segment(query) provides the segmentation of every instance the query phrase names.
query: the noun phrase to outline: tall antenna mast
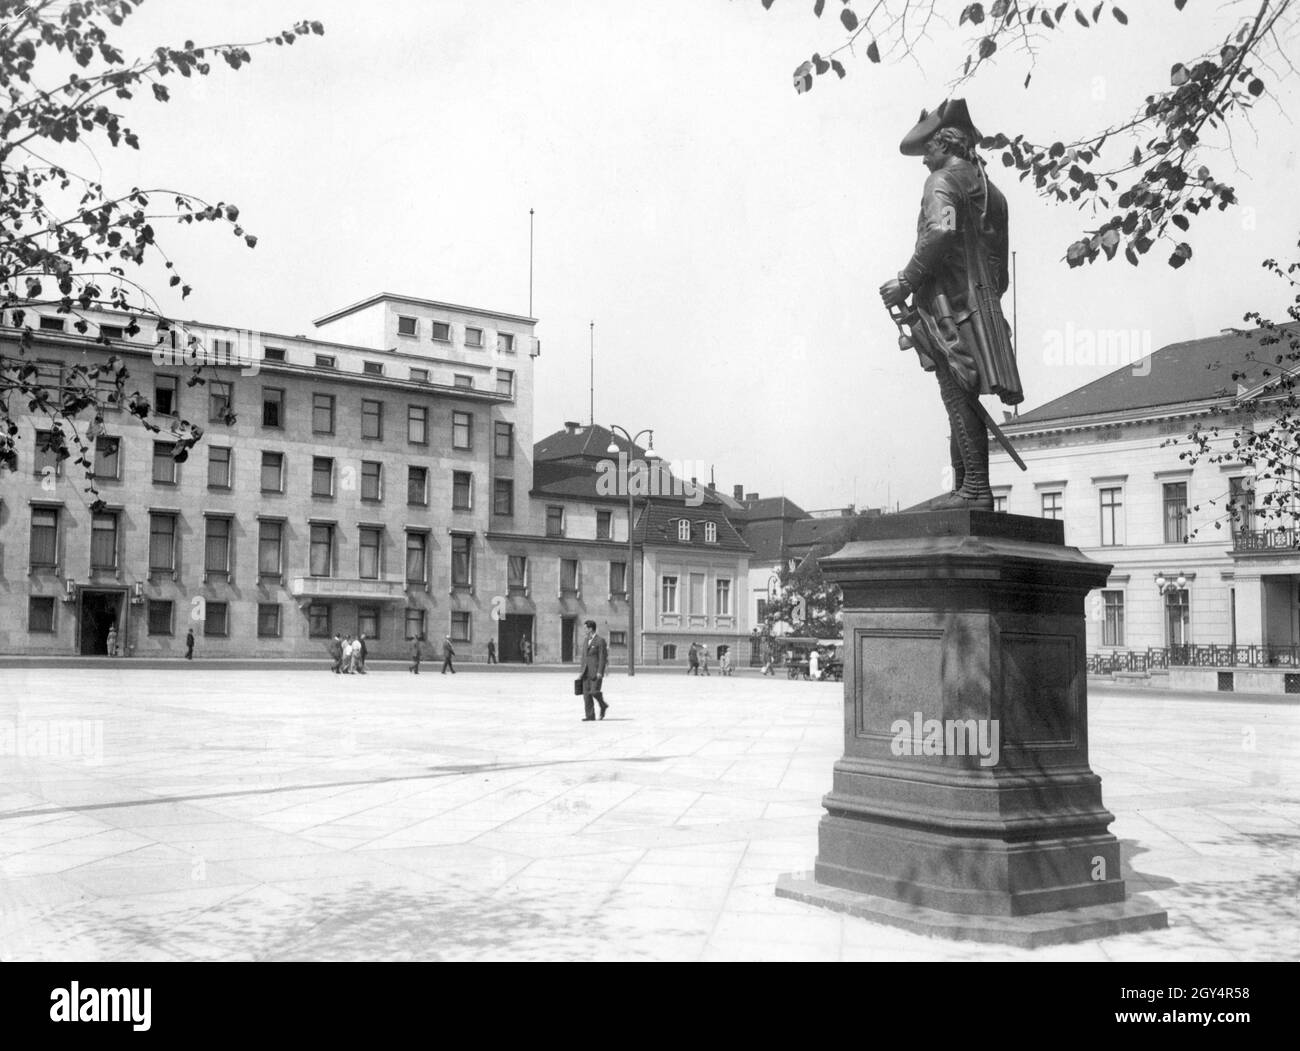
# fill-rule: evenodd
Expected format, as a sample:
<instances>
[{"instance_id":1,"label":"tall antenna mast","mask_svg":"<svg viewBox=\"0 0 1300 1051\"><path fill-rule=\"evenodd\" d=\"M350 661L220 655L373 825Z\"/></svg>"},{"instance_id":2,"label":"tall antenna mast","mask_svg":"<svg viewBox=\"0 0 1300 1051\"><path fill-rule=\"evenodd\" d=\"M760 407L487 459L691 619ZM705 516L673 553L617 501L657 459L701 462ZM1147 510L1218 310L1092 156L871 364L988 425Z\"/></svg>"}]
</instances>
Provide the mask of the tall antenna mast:
<instances>
[{"instance_id":1,"label":"tall antenna mast","mask_svg":"<svg viewBox=\"0 0 1300 1051\"><path fill-rule=\"evenodd\" d=\"M590 366L589 379L590 387L589 391L590 397L590 421L592 426L594 426L594 321L590 321Z\"/></svg>"},{"instance_id":2,"label":"tall antenna mast","mask_svg":"<svg viewBox=\"0 0 1300 1051\"><path fill-rule=\"evenodd\" d=\"M533 223L534 209L530 207L530 239L529 262L529 301L528 316L533 318L533 261L534 257L533 250Z\"/></svg>"}]
</instances>

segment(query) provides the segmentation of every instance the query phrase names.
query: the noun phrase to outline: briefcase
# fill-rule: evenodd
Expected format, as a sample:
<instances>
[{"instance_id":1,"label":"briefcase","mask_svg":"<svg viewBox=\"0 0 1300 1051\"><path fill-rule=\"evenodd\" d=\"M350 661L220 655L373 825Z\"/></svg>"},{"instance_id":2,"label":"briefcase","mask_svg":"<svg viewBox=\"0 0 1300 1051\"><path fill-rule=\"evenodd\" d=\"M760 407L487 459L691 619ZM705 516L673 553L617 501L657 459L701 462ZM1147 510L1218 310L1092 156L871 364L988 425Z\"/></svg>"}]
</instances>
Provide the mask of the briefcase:
<instances>
[{"instance_id":1,"label":"briefcase","mask_svg":"<svg viewBox=\"0 0 1300 1051\"><path fill-rule=\"evenodd\" d=\"M583 677L580 676L574 680L574 695L579 696L584 695Z\"/></svg>"}]
</instances>

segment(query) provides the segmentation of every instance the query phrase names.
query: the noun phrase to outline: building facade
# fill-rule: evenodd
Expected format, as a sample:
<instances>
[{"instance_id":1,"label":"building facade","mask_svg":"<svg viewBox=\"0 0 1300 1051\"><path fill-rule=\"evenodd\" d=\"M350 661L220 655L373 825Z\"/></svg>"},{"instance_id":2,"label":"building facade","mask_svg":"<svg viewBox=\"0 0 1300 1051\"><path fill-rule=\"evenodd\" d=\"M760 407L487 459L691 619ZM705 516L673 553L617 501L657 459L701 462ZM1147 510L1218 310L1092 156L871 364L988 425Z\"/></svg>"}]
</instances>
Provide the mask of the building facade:
<instances>
[{"instance_id":1,"label":"building facade","mask_svg":"<svg viewBox=\"0 0 1300 1051\"><path fill-rule=\"evenodd\" d=\"M1258 520L1254 466L1231 457L1231 433L1241 423L1235 407L1264 381L1258 343L1244 334L1230 334L1172 345L1002 425L1029 468L1022 473L998 446L991 445L990 474L997 510L1063 520L1066 543L1113 567L1105 588L1091 595L1088 612L1089 652L1165 650L1165 655L1198 647L1231 647L1264 662L1300 647L1300 552L1294 547L1295 531L1268 528ZM1187 434L1195 426L1220 429L1214 446L1222 456L1189 463Z\"/></svg>"}]
</instances>

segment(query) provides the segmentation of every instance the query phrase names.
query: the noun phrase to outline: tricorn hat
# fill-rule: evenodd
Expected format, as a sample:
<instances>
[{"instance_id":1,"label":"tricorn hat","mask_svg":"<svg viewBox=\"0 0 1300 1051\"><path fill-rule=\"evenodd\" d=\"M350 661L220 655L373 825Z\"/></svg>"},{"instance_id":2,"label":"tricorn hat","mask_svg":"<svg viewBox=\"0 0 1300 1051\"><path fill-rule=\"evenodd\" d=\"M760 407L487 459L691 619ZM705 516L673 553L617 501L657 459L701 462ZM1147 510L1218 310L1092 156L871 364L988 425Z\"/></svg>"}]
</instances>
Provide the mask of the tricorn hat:
<instances>
[{"instance_id":1,"label":"tricorn hat","mask_svg":"<svg viewBox=\"0 0 1300 1051\"><path fill-rule=\"evenodd\" d=\"M924 156L926 144L933 135L944 127L955 127L966 131L972 138L974 144L982 137L973 124L964 99L947 99L932 112L923 110L917 123L906 135L900 145L900 153L910 156Z\"/></svg>"}]
</instances>

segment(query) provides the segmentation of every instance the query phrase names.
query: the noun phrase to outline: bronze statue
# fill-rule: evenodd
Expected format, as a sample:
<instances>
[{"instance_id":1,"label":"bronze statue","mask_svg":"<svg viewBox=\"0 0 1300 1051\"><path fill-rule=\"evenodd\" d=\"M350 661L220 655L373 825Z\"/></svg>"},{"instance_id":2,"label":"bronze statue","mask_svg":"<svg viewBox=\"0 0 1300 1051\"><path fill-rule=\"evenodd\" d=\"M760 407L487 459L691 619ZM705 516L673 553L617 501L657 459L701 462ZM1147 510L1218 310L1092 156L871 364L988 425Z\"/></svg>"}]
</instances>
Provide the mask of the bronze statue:
<instances>
[{"instance_id":1,"label":"bronze statue","mask_svg":"<svg viewBox=\"0 0 1300 1051\"><path fill-rule=\"evenodd\" d=\"M935 372L950 423L950 453L954 474L954 491L929 502L929 509L993 509L988 473L988 434L991 430L1023 470L1024 465L978 401L981 394L996 394L1009 406L1024 400L1009 329L999 302L1008 285L1008 220L1006 199L989 180L974 147L980 138L963 99L950 99L922 117L899 145L904 156L921 156L931 173L924 185L915 251L905 268L879 288L882 299L903 332L899 345L915 348L925 370Z\"/></svg>"}]
</instances>

